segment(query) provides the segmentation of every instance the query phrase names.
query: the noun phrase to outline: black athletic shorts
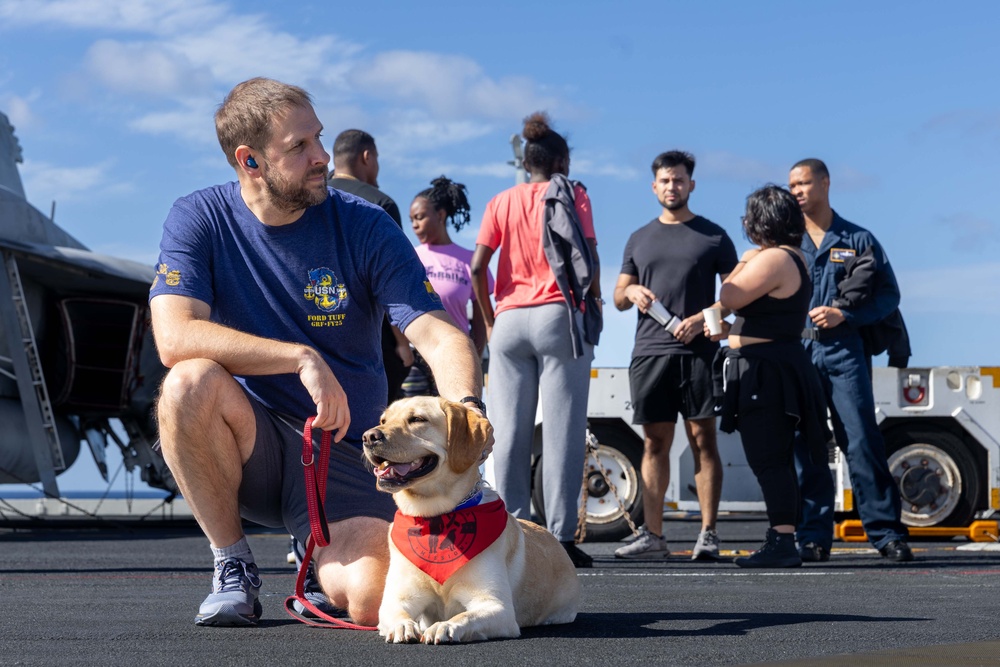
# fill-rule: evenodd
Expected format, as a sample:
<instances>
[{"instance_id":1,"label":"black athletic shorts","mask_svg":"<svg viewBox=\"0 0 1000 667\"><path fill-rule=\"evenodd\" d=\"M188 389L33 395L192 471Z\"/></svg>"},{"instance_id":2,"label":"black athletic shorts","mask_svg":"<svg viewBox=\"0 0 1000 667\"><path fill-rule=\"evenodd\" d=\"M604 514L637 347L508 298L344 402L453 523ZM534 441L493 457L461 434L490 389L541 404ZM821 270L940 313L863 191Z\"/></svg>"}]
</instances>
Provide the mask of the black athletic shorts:
<instances>
[{"instance_id":1,"label":"black athletic shorts","mask_svg":"<svg viewBox=\"0 0 1000 667\"><path fill-rule=\"evenodd\" d=\"M310 533L303 466L301 462L303 441L302 430L304 425L276 415L247 394L256 418L256 439L253 452L243 469L243 477L239 492L240 513L243 518L265 526L277 528L282 526L302 542ZM373 517L392 522L396 507L391 495L377 490L374 475L364 464L360 445L351 445L343 441L331 445L325 508L328 522L333 522L359 516ZM320 431L316 430L313 437L314 451L318 456Z\"/></svg>"},{"instance_id":2,"label":"black athletic shorts","mask_svg":"<svg viewBox=\"0 0 1000 667\"><path fill-rule=\"evenodd\" d=\"M711 418L715 416L716 399L713 394L712 356L668 354L664 355L634 357L630 365L629 374L634 424L645 424L663 422L676 423L678 413L686 420Z\"/></svg>"}]
</instances>

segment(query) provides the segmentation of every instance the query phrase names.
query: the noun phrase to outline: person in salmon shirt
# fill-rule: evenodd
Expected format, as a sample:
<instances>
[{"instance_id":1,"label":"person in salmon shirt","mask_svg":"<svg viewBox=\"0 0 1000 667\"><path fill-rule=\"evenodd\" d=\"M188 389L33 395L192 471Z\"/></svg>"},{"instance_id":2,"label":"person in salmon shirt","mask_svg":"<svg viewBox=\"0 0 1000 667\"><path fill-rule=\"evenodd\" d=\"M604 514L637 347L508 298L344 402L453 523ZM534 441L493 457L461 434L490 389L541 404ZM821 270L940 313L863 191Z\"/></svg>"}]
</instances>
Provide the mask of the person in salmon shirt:
<instances>
[{"instance_id":1,"label":"person in salmon shirt","mask_svg":"<svg viewBox=\"0 0 1000 667\"><path fill-rule=\"evenodd\" d=\"M471 266L477 303L484 313L490 356L488 408L495 430L494 467L496 488L515 517L530 519L531 481L531 455L538 398L543 404L543 491L546 526L562 544L577 567L590 567L593 559L574 544L583 466L590 371L597 335L587 326L601 311L599 267L590 198L582 184L568 181L571 154L565 138L551 129L548 115L540 111L524 119L524 165L530 180L499 193L487 204ZM561 232L563 244L583 264L567 269L568 254L552 266L550 250L561 243L551 240ZM496 309L490 303L487 276L488 263L499 248L495 291ZM567 299L567 282L574 286Z\"/></svg>"}]
</instances>

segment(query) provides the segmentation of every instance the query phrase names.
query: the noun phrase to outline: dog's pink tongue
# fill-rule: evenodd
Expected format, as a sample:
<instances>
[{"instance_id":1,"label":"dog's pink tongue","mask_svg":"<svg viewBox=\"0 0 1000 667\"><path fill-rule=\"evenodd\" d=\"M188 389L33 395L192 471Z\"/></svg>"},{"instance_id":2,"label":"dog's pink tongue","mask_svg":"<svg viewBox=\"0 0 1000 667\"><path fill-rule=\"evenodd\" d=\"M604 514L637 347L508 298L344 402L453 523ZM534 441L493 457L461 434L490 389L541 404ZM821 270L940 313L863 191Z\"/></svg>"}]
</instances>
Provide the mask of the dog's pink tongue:
<instances>
[{"instance_id":1,"label":"dog's pink tongue","mask_svg":"<svg viewBox=\"0 0 1000 667\"><path fill-rule=\"evenodd\" d=\"M388 464L387 462L375 469L375 473L378 478L382 478L400 476L404 476L416 467L415 462L407 463L396 463Z\"/></svg>"}]
</instances>

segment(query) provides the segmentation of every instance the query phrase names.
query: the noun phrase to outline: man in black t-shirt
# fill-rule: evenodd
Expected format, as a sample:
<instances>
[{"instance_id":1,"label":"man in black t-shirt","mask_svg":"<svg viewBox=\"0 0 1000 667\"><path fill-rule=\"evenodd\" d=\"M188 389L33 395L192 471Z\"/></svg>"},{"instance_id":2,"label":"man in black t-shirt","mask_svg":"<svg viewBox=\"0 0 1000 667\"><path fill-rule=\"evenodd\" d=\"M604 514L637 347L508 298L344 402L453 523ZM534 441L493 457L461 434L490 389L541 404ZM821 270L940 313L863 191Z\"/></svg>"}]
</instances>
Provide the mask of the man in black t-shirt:
<instances>
[{"instance_id":1,"label":"man in black t-shirt","mask_svg":"<svg viewBox=\"0 0 1000 667\"><path fill-rule=\"evenodd\" d=\"M402 229L402 222L400 212L394 200L378 188L377 178L379 173L378 151L374 139L369 133L355 129L342 131L336 138L333 145L334 170L328 175L327 184L335 189L353 194L382 208ZM401 397L401 387L414 361L413 353L406 338L385 317L382 327L382 342L383 360L388 386L387 404Z\"/></svg>"},{"instance_id":2,"label":"man in black t-shirt","mask_svg":"<svg viewBox=\"0 0 1000 667\"><path fill-rule=\"evenodd\" d=\"M642 464L644 524L637 539L615 551L617 558L638 559L666 558L670 553L662 533L662 506L670 478L670 454L678 413L685 419L685 428L694 457L695 477L703 527L692 553L692 559L717 557L718 537L715 528L722 483L722 465L717 446L711 364L719 345L703 336L704 308L716 305L716 276L724 280L737 264L736 250L724 229L689 210L688 200L695 187L693 155L676 150L660 154L652 164L654 179L652 188L663 209L660 216L632 234L625 248L622 268L614 293L614 305L623 312L635 304L639 311L635 343L629 372L634 423L642 425L645 438ZM654 301L681 320L672 334L649 313Z\"/></svg>"}]
</instances>

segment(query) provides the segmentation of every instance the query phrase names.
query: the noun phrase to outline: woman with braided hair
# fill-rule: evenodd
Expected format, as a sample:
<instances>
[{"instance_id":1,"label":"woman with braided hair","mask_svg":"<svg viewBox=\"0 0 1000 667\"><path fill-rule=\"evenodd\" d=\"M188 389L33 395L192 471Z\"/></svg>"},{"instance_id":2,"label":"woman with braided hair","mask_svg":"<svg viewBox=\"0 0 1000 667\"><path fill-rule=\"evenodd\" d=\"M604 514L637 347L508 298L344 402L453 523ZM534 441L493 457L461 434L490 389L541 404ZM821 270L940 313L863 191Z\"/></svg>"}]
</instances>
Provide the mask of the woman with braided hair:
<instances>
[{"instance_id":1,"label":"woman with braided hair","mask_svg":"<svg viewBox=\"0 0 1000 667\"><path fill-rule=\"evenodd\" d=\"M519 518L530 519L531 459L537 401L541 398L543 411L542 491L547 529L559 540L577 567L592 567L592 558L574 545L583 465L591 362L597 333L585 323L601 316L599 269L591 205L584 186L569 180L570 150L564 137L551 129L547 114L539 112L526 117L522 134L526 141L523 164L531 179L496 195L487 205L472 262L475 291L487 325L490 359L488 407L496 439L493 456L496 487L510 512ZM495 252L500 249L495 294L496 312L489 303L485 270ZM570 275L576 279L568 296L562 291ZM556 247L573 248L572 258L552 250ZM580 265L570 263L573 257L584 257Z\"/></svg>"},{"instance_id":2,"label":"woman with braided hair","mask_svg":"<svg viewBox=\"0 0 1000 667\"><path fill-rule=\"evenodd\" d=\"M481 357L486 344L486 328L482 310L476 306L470 267L473 251L453 243L448 232L449 223L457 233L470 222L470 209L465 186L442 176L433 180L430 187L417 194L410 207L410 219L414 233L420 243L415 250L425 268L429 280L442 301L443 306L459 328L468 331ZM402 392L406 395L435 394L433 380L425 363L417 358L404 384ZM488 274L489 290L493 288L493 276ZM470 320L469 309L470 301L472 305Z\"/></svg>"}]
</instances>

